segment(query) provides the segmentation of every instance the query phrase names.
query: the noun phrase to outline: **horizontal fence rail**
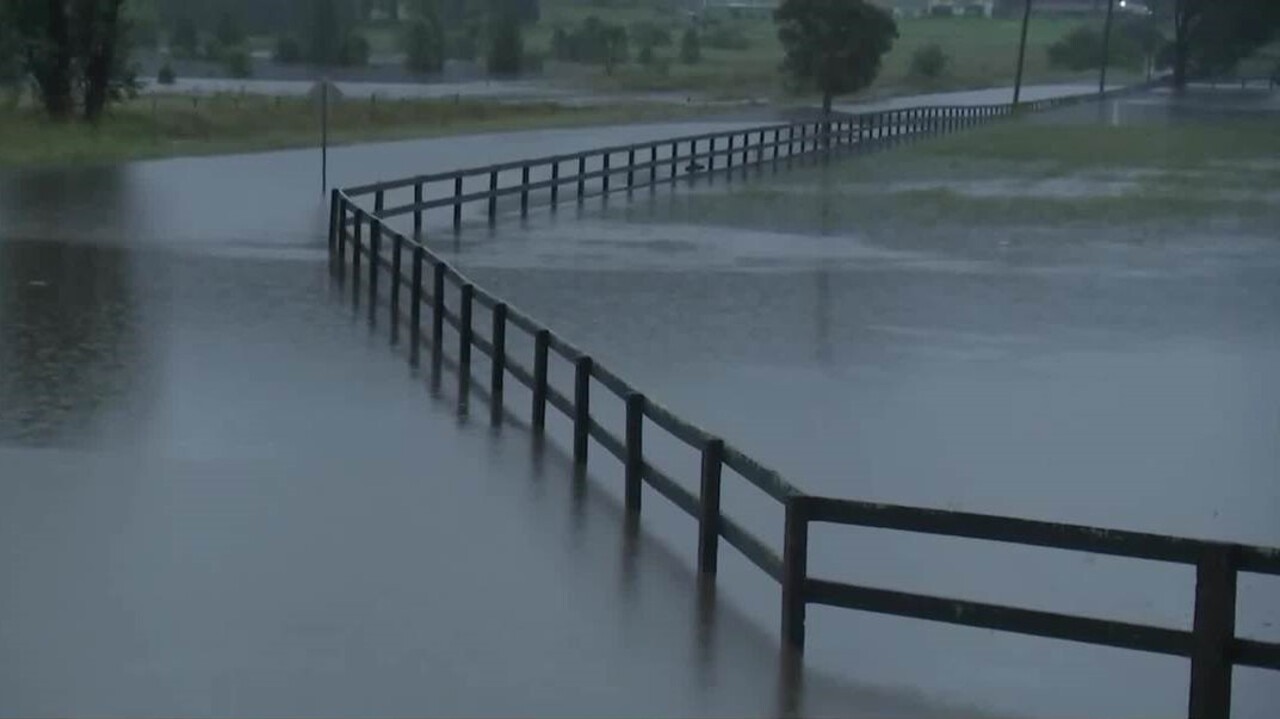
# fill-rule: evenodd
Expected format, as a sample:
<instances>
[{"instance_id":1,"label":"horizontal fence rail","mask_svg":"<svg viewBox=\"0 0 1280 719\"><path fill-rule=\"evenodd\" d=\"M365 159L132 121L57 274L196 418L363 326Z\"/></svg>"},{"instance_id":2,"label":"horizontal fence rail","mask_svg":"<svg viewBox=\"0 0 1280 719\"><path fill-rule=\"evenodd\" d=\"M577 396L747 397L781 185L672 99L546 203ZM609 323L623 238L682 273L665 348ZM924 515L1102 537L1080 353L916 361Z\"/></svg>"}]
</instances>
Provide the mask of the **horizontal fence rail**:
<instances>
[{"instance_id":1,"label":"horizontal fence rail","mask_svg":"<svg viewBox=\"0 0 1280 719\"><path fill-rule=\"evenodd\" d=\"M638 519L645 485L691 517L698 526L698 573L715 578L721 539L781 585L783 646L799 655L804 649L806 605L818 604L1190 658L1189 716L1195 719L1225 719L1230 713L1232 668L1238 665L1280 670L1280 644L1235 636L1236 582L1240 572L1280 575L1280 549L1249 546L960 512L880 504L809 495L717 435L681 418L533 318L470 281L426 246L422 215L427 209L450 207L456 228L465 202L485 202L492 221L498 197L519 195L521 212L527 212L531 190L548 190L553 208L562 187L586 198L588 181L597 181L597 195L798 156L824 154L868 142L946 132L1014 113L1012 105L913 108L677 138L372 184L331 192L329 235L331 266L342 282L350 275L353 301L367 295L371 321L380 305L388 307L391 341L398 342L407 323L410 363L419 364L421 348L429 348L433 382L438 384L445 364L456 370L459 407L466 412L473 393L487 397L490 423L501 424L509 411L505 388L508 377L530 390L530 430L544 437L548 407L562 414L572 426L572 458L584 470L593 442L623 465L627 516ZM1194 621L1190 629L1166 628L857 585L811 576L807 566L810 528L813 523L866 527L1182 564L1195 567ZM721 483L725 467L786 508L781 554L720 510ZM646 433L656 431L700 453L698 488L692 492L645 457ZM625 405L625 427L615 432L592 414L592 397L601 390ZM1030 112L1099 98L1097 94L1024 103ZM558 387L550 380L552 360L572 367L572 387ZM388 225L387 218L414 213L413 239ZM388 208L387 192L412 190L413 202ZM457 334L457 352L446 358L444 331L447 325ZM487 191L464 192L464 178L487 178ZM473 349L487 359L488 383L473 368ZM427 201L425 187L441 183L451 194ZM532 356L514 356L512 340L521 337ZM503 185L501 174L518 170L519 184ZM357 205L354 197L374 195L373 210ZM488 312L488 327L474 321L477 305ZM422 311L430 312L430 325L423 327ZM533 180L535 168L550 179Z\"/></svg>"}]
</instances>

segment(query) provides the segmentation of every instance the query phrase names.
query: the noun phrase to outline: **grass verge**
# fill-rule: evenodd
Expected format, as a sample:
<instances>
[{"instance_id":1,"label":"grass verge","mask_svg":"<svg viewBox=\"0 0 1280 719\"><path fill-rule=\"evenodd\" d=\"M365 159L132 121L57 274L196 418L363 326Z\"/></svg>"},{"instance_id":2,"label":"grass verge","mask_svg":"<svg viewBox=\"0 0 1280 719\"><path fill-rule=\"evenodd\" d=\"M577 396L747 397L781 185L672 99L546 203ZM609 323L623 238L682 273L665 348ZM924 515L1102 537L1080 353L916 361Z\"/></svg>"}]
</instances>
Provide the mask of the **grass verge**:
<instances>
[{"instance_id":1,"label":"grass verge","mask_svg":"<svg viewBox=\"0 0 1280 719\"><path fill-rule=\"evenodd\" d=\"M320 125L316 104L304 98L227 95L195 97L174 95L139 98L114 106L96 128L79 122L51 123L37 108L0 109L0 166L56 165L111 162L158 157L254 151L319 145ZM334 144L504 130L672 119L697 115L706 111L696 107L663 106L651 103L626 103L585 107L546 102L513 103L482 100L434 100L343 101L330 108L330 142Z\"/></svg>"}]
</instances>

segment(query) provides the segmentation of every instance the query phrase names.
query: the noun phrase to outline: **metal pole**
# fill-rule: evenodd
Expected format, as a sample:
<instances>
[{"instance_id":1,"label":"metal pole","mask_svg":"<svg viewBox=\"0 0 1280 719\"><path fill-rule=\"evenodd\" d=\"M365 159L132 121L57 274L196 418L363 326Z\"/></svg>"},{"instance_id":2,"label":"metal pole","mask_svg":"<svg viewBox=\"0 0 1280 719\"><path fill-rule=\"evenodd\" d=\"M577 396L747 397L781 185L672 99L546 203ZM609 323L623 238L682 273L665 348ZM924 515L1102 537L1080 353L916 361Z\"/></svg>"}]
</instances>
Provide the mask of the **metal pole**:
<instances>
[{"instance_id":1,"label":"metal pole","mask_svg":"<svg viewBox=\"0 0 1280 719\"><path fill-rule=\"evenodd\" d=\"M1113 21L1114 5L1115 0L1108 0L1108 3L1103 38L1103 46L1100 75L1099 84L1099 95L1105 94L1109 57L1109 50L1111 33Z\"/></svg>"},{"instance_id":2,"label":"metal pole","mask_svg":"<svg viewBox=\"0 0 1280 719\"><path fill-rule=\"evenodd\" d=\"M1026 45L1029 21L1032 8L1032 0L1025 0L1024 13L1022 23L1014 92L1013 99L1013 105L1017 105L1020 100L1021 88L1023 79Z\"/></svg>"}]
</instances>

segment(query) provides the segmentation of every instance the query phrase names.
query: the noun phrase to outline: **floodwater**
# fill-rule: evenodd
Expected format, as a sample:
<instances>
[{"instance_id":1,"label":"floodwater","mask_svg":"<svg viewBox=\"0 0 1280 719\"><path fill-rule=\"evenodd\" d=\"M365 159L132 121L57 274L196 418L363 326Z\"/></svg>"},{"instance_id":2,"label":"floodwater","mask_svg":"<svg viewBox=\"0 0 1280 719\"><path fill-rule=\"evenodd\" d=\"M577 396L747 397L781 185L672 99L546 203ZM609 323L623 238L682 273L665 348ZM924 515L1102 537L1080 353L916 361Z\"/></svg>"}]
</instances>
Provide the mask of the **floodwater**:
<instances>
[{"instance_id":1,"label":"floodwater","mask_svg":"<svg viewBox=\"0 0 1280 719\"><path fill-rule=\"evenodd\" d=\"M809 664L800 695L778 678L777 587L725 548L719 594L707 609L692 581L693 525L648 495L642 535L623 531L613 467L593 458L594 483L578 484L554 447L538 453L518 426L494 434L478 420L459 421L447 390L439 399L326 273L318 152L290 152L0 176L0 601L0 715L769 715L796 704L804 714L895 716L1178 716L1185 706L1185 661L811 607ZM1277 309L1275 254L1265 246L1206 270L1097 253L1078 262L982 262L823 237L610 225L587 210L467 232L455 248L465 268L682 413L713 428L808 489L855 497L1280 544ZM1189 570L862 531L814 532L812 567L821 576L1183 627L1191 610ZM329 156L338 185L727 127L721 122L543 131L342 148ZM1241 631L1276 640L1274 583L1242 581ZM726 485L725 506L776 546L781 514L754 495ZM1238 671L1238 717L1272 717L1279 694L1273 676ZM692 466L696 458L657 446L665 461Z\"/></svg>"},{"instance_id":2,"label":"floodwater","mask_svg":"<svg viewBox=\"0 0 1280 719\"><path fill-rule=\"evenodd\" d=\"M317 152L294 151L234 157L172 160L97 168L4 173L0 185L0 716L408 716L768 716L792 709L831 717L856 709L880 716L954 716L957 707L851 677L808 671L801 686L782 680L778 658L776 589L767 588L771 616L763 623L745 613L730 595L699 594L690 565L645 532L625 532L618 503L594 481L578 482L554 445L539 451L519 429L495 433L481 422L461 421L447 397L442 400L332 284L327 270ZM700 132L722 125L680 124L490 135L333 150L334 180L342 184L653 137Z\"/></svg>"},{"instance_id":3,"label":"floodwater","mask_svg":"<svg viewBox=\"0 0 1280 719\"><path fill-rule=\"evenodd\" d=\"M637 192L627 214L647 221L620 225L612 212L561 213L528 220L524 232L468 235L458 244L441 243L477 281L532 313L659 401L751 452L805 490L832 495L1278 546L1280 534L1280 246L1272 236L1234 235L1230 228L1176 241L1123 231L1058 243L1031 237L1032 227L985 239L962 227L896 241L838 232L786 233L763 229L663 224L671 189ZM1185 711L1187 664L1181 660L826 609L810 610L809 664L1004 712L1037 716L1176 716ZM872 531L820 530L811 544L818 575L895 588L1175 627L1190 626L1191 569ZM1280 640L1280 580L1250 577L1241 585L1241 635ZM1081 121L1205 116L1157 96L1064 111ZM1280 708L1280 675L1238 669L1235 716L1273 717ZM781 513L747 489L726 500L730 511L778 547ZM680 545L685 525L676 517L645 515L658 534ZM664 461L685 468L686 486L696 491L691 459L672 448ZM749 614L768 621L758 593L742 593Z\"/></svg>"}]
</instances>

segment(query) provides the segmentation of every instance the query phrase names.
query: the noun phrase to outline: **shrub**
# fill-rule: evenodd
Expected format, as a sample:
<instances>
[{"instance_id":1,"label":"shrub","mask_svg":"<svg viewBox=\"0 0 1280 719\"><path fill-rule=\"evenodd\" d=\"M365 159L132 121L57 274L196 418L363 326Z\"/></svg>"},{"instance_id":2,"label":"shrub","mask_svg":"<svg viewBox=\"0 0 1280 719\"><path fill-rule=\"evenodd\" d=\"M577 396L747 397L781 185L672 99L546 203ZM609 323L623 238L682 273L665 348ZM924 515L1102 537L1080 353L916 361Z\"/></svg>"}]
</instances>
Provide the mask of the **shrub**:
<instances>
[{"instance_id":1,"label":"shrub","mask_svg":"<svg viewBox=\"0 0 1280 719\"><path fill-rule=\"evenodd\" d=\"M1102 55L1102 38L1099 30L1081 25L1069 33L1062 39L1050 46L1047 50L1050 66L1078 71L1100 67Z\"/></svg>"},{"instance_id":2,"label":"shrub","mask_svg":"<svg viewBox=\"0 0 1280 719\"><path fill-rule=\"evenodd\" d=\"M949 58L938 43L931 43L916 50L911 57L909 73L915 77L929 79L937 79L943 75L948 64Z\"/></svg>"},{"instance_id":3,"label":"shrub","mask_svg":"<svg viewBox=\"0 0 1280 719\"><path fill-rule=\"evenodd\" d=\"M222 60L227 73L230 77L237 78L247 78L252 76L252 60L250 55L247 50L241 47L228 49L222 53Z\"/></svg>"},{"instance_id":4,"label":"shrub","mask_svg":"<svg viewBox=\"0 0 1280 719\"><path fill-rule=\"evenodd\" d=\"M642 65L648 67L652 65L655 61L654 49L652 44L647 43L641 45L637 55L637 62Z\"/></svg>"},{"instance_id":5,"label":"shrub","mask_svg":"<svg viewBox=\"0 0 1280 719\"><path fill-rule=\"evenodd\" d=\"M701 59L701 41L698 32L693 27L686 29L681 39L680 54L680 58L683 63L690 65L699 63Z\"/></svg>"},{"instance_id":6,"label":"shrub","mask_svg":"<svg viewBox=\"0 0 1280 719\"><path fill-rule=\"evenodd\" d=\"M173 68L169 62L165 61L158 70L157 77L157 83L161 85L174 85L176 78Z\"/></svg>"},{"instance_id":7,"label":"shrub","mask_svg":"<svg viewBox=\"0 0 1280 719\"><path fill-rule=\"evenodd\" d=\"M245 37L238 18L231 11L224 11L219 15L215 30L215 37L220 45L227 47L235 47L243 44Z\"/></svg>"},{"instance_id":8,"label":"shrub","mask_svg":"<svg viewBox=\"0 0 1280 719\"><path fill-rule=\"evenodd\" d=\"M274 54L274 59L277 63L284 64L291 64L300 62L302 58L302 47L300 42L296 36L285 34L278 37Z\"/></svg>"},{"instance_id":9,"label":"shrub","mask_svg":"<svg viewBox=\"0 0 1280 719\"><path fill-rule=\"evenodd\" d=\"M671 34L667 28L652 22L642 21L632 24L629 36L634 39L640 47L647 45L654 47L668 47L673 44Z\"/></svg>"},{"instance_id":10,"label":"shrub","mask_svg":"<svg viewBox=\"0 0 1280 719\"><path fill-rule=\"evenodd\" d=\"M446 56L453 59L468 61L476 60L479 50L478 33L474 28L466 28L448 36Z\"/></svg>"}]
</instances>

